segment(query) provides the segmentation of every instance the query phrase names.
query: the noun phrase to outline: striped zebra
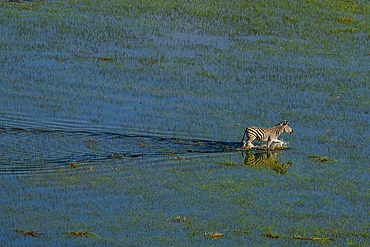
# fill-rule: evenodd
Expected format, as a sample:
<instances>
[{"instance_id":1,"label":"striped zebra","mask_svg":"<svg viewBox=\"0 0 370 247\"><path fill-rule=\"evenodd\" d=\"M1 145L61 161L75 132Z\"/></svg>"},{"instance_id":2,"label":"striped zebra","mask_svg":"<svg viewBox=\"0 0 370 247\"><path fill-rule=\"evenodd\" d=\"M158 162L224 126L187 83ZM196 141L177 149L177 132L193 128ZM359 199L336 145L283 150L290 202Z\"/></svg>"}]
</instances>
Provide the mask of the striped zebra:
<instances>
[{"instance_id":1,"label":"striped zebra","mask_svg":"<svg viewBox=\"0 0 370 247\"><path fill-rule=\"evenodd\" d=\"M255 147L252 143L252 141L256 139L259 141L268 142L267 147L268 148L269 148L272 142L277 142L281 144L283 142L277 139L283 132L291 133L294 131L287 125L290 123L285 120L284 121L269 128L265 128L253 126L246 128L243 137L241 141L243 142L243 147ZM244 139L247 134L247 139L245 142Z\"/></svg>"}]
</instances>

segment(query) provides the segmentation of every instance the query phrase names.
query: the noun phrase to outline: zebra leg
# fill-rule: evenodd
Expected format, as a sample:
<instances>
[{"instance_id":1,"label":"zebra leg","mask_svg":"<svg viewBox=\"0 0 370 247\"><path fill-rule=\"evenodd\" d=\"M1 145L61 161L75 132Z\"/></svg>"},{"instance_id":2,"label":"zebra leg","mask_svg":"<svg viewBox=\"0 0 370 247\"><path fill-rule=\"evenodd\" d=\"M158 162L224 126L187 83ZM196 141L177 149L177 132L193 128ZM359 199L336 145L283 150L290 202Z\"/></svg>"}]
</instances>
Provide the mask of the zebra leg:
<instances>
[{"instance_id":1,"label":"zebra leg","mask_svg":"<svg viewBox=\"0 0 370 247\"><path fill-rule=\"evenodd\" d=\"M275 145L274 146L274 147L278 146L279 144L281 148L282 147L284 142L280 140L276 139L274 140L269 140L268 143L267 147L268 149L273 142L279 143Z\"/></svg>"},{"instance_id":2,"label":"zebra leg","mask_svg":"<svg viewBox=\"0 0 370 247\"><path fill-rule=\"evenodd\" d=\"M246 142L245 140L243 147L254 148L255 146L250 142Z\"/></svg>"},{"instance_id":3,"label":"zebra leg","mask_svg":"<svg viewBox=\"0 0 370 247\"><path fill-rule=\"evenodd\" d=\"M273 141L269 139L268 141L267 148L268 150L270 146Z\"/></svg>"},{"instance_id":4,"label":"zebra leg","mask_svg":"<svg viewBox=\"0 0 370 247\"><path fill-rule=\"evenodd\" d=\"M277 142L281 144L284 142L278 139L277 139L273 142Z\"/></svg>"},{"instance_id":5,"label":"zebra leg","mask_svg":"<svg viewBox=\"0 0 370 247\"><path fill-rule=\"evenodd\" d=\"M280 146L281 147L282 147L284 142L280 140L277 139L273 142L277 142Z\"/></svg>"},{"instance_id":6,"label":"zebra leg","mask_svg":"<svg viewBox=\"0 0 370 247\"><path fill-rule=\"evenodd\" d=\"M252 144L247 142L249 141L243 141L243 146L241 147L250 147L248 146Z\"/></svg>"},{"instance_id":7,"label":"zebra leg","mask_svg":"<svg viewBox=\"0 0 370 247\"><path fill-rule=\"evenodd\" d=\"M252 141L256 138L254 137L248 137L248 140L243 142L244 143L243 147L247 147L251 148L255 147L252 143Z\"/></svg>"}]
</instances>

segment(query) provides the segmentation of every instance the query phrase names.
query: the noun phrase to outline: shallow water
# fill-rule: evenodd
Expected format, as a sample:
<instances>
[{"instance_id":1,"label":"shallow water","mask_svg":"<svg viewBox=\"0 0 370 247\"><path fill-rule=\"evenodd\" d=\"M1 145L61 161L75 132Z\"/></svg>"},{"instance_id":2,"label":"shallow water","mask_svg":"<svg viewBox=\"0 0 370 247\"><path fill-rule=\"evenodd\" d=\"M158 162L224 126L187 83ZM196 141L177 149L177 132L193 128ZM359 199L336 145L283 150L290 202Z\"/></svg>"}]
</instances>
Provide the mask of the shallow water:
<instances>
[{"instance_id":1,"label":"shallow water","mask_svg":"<svg viewBox=\"0 0 370 247\"><path fill-rule=\"evenodd\" d=\"M285 25L280 26L281 17L272 22L281 32L270 31L255 19L253 32L243 30L243 24L234 24L230 10L210 6L196 8L190 3L164 10L153 5L142 6L135 3L129 8L120 2L108 1L101 6L84 3L37 2L33 8L14 2L1 3L0 54L3 58L0 64L0 181L0 239L8 245L103 245L246 245L250 246L273 245L369 245L370 219L369 107L370 103L366 28L363 24L364 9L361 1L357 2L356 23L344 20L334 22L316 30L320 35L302 32L308 20L303 19L296 23L297 30L287 30ZM269 127L285 119L289 121L294 133L280 135L288 146L282 150L241 150L241 138L245 128L251 125ZM233 9L242 16L262 15L259 5L244 11ZM293 238L297 236L329 237L335 239L304 242ZM358 32L326 33L340 26L355 26ZM90 237L71 237L67 231L89 231ZM223 237L215 239L203 236L206 231L224 233ZM41 233L36 237L14 232L16 228ZM279 239L267 238L265 234L278 234ZM170 219L187 217L185 221L175 222ZM310 13L310 21L318 21L314 13Z\"/></svg>"},{"instance_id":2,"label":"shallow water","mask_svg":"<svg viewBox=\"0 0 370 247\"><path fill-rule=\"evenodd\" d=\"M0 119L1 134L0 137L3 144L1 159L1 173L6 173L14 175L47 171L51 172L57 170L73 163L86 165L92 163L108 161L112 159L126 157L139 157L146 156L153 157L165 155L180 155L190 153L210 153L234 151L241 146L241 142L226 142L207 140L172 137L169 133L153 132L149 133L127 128L118 127L98 126L90 127L87 122L77 121L54 121L34 122L29 118L21 118L18 114L17 117L4 117Z\"/></svg>"}]
</instances>

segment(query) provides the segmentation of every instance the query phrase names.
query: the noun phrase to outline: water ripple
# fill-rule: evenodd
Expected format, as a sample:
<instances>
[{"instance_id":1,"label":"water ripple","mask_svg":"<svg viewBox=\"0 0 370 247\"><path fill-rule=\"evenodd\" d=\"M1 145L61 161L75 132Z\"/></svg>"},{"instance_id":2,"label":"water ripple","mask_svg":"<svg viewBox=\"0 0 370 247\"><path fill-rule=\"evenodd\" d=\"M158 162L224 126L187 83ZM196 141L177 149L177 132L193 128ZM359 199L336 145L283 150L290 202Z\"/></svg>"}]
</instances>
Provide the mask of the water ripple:
<instances>
[{"instance_id":1,"label":"water ripple","mask_svg":"<svg viewBox=\"0 0 370 247\"><path fill-rule=\"evenodd\" d=\"M0 141L1 145L0 170L0 174L23 174L31 172L44 171L52 171L75 164L82 166L109 159L129 157L134 158L145 156L175 155L189 153L203 153L224 152L233 151L240 147L240 143L236 142L225 142L183 137L172 137L176 134L166 133L148 133L130 128L91 126L89 122L71 121L47 121L39 122L29 117L24 116L20 117L16 117L7 115L0 118Z\"/></svg>"}]
</instances>

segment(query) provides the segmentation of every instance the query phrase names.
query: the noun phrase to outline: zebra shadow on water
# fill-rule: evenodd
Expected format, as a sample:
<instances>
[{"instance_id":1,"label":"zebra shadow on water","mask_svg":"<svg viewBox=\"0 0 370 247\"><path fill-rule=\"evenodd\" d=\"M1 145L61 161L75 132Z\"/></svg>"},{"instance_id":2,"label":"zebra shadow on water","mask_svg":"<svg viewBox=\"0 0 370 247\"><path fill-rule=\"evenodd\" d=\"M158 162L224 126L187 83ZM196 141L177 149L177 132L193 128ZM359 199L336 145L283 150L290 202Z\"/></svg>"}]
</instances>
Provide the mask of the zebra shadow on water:
<instances>
[{"instance_id":1,"label":"zebra shadow on water","mask_svg":"<svg viewBox=\"0 0 370 247\"><path fill-rule=\"evenodd\" d=\"M269 150L265 151L260 151L258 152L250 150L245 151L247 152L241 152L244 164L252 167L265 166L271 169L276 171L281 174L286 174L287 169L293 164L291 162L281 163L277 157L277 155L282 151L275 151L273 152Z\"/></svg>"}]
</instances>

